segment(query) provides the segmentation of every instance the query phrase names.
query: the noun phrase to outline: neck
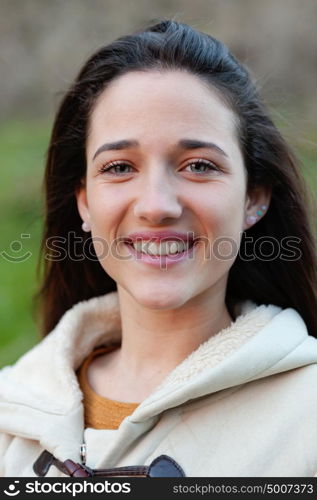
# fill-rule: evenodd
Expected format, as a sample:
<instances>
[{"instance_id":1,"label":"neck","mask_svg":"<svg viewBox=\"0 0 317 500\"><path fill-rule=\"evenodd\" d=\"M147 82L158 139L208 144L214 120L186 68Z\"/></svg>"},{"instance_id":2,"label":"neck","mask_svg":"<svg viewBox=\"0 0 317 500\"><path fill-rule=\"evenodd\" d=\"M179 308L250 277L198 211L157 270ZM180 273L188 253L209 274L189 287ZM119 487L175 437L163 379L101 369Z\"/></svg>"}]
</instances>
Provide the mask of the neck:
<instances>
[{"instance_id":1,"label":"neck","mask_svg":"<svg viewBox=\"0 0 317 500\"><path fill-rule=\"evenodd\" d=\"M127 291L118 286L118 292L122 322L122 342L117 361L122 370L131 379L150 379L158 383L171 371L201 344L217 333L231 324L232 320L226 307L223 293L224 287L220 286L221 290L211 296L209 292L198 296L177 309L165 310L155 310L147 308L137 303Z\"/></svg>"}]
</instances>

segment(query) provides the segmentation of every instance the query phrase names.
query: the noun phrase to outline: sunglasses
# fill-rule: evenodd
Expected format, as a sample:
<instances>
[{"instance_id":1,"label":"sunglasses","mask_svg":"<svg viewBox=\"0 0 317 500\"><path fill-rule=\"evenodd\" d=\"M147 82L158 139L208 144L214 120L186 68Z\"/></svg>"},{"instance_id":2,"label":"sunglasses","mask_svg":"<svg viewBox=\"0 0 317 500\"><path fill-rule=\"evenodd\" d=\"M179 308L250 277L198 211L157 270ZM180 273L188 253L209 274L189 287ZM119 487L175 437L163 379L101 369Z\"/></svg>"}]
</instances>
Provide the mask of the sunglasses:
<instances>
[{"instance_id":1,"label":"sunglasses","mask_svg":"<svg viewBox=\"0 0 317 500\"><path fill-rule=\"evenodd\" d=\"M62 462L56 458L45 449L33 464L33 469L36 475L40 477L44 477L52 465L54 466L64 474L71 477L185 477L184 471L173 459L166 455L161 455L152 461L149 466L135 465L137 466L126 466L114 468L102 469L92 469L85 465L77 463L69 459Z\"/></svg>"}]
</instances>

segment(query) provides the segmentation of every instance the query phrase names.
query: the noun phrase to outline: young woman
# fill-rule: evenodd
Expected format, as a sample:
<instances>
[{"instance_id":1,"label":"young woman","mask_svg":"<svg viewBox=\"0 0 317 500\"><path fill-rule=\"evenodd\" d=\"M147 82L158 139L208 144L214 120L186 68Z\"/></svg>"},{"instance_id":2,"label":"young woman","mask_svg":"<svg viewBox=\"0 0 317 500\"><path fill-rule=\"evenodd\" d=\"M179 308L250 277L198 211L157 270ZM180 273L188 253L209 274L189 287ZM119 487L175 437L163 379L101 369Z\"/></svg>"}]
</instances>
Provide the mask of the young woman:
<instances>
[{"instance_id":1,"label":"young woman","mask_svg":"<svg viewBox=\"0 0 317 500\"><path fill-rule=\"evenodd\" d=\"M58 110L49 148L45 178L47 207L42 249L45 274L39 295L42 301L43 333L48 336L14 365L0 371L0 469L3 476L61 475L87 476L102 468L101 475L272 476L313 476L317 471L317 332L316 253L306 205L305 190L295 159L269 117L245 68L232 56L221 42L184 24L164 20L140 32L125 36L100 49L83 67Z\"/></svg>"}]
</instances>

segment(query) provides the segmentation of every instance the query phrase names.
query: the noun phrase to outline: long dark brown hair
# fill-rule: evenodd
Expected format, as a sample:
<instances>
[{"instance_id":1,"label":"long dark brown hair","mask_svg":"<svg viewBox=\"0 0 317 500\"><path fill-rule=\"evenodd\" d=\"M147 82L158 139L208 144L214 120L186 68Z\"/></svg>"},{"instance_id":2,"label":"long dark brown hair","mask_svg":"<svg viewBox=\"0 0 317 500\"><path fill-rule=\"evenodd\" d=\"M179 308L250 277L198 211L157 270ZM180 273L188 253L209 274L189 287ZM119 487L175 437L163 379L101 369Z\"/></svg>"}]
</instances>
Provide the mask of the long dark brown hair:
<instances>
[{"instance_id":1,"label":"long dark brown hair","mask_svg":"<svg viewBox=\"0 0 317 500\"><path fill-rule=\"evenodd\" d=\"M301 254L300 258L290 258L290 253L270 259L259 258L247 259L243 252L238 255L229 273L226 300L229 310L236 301L250 299L259 304L274 304L284 308L291 307L297 310L305 321L311 335L317 336L316 250L307 207L308 197L298 164L288 146L273 123L246 68L237 61L222 42L187 25L171 20L161 20L146 28L120 38L99 50L85 63L75 81L63 99L56 116L48 151L44 182L46 198L45 222L38 270L43 273L40 288L36 297L43 336L53 329L65 311L80 301L116 290L116 284L104 271L90 244L88 259L87 235L81 228L82 221L77 208L75 193L86 173L85 146L89 118L97 98L112 79L131 71L140 71L181 69L189 71L212 86L236 114L241 148L248 175L248 191L260 186L272 190L272 198L268 211L263 218L243 235L241 245L243 249L246 236L252 236L254 241L266 237L282 246L290 236L297 241ZM70 256L69 236L80 237L76 255ZM271 245L266 238L263 242L261 255L271 255Z\"/></svg>"}]
</instances>

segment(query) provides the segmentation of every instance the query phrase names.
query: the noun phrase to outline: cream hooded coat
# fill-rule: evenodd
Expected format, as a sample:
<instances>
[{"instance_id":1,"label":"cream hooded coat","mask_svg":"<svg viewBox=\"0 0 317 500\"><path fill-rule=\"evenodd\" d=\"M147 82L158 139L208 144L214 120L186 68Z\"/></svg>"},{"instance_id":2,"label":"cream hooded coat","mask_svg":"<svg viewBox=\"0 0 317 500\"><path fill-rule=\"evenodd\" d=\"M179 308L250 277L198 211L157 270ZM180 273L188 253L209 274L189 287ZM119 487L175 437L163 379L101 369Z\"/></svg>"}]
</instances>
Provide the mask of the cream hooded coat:
<instances>
[{"instance_id":1,"label":"cream hooded coat","mask_svg":"<svg viewBox=\"0 0 317 500\"><path fill-rule=\"evenodd\" d=\"M236 321L203 344L170 373L160 386L115 430L84 429L82 397L75 371L94 347L120 340L120 316L116 292L78 303L64 315L53 331L14 365L0 370L0 476L34 477L33 463L45 448L61 461L71 459L80 463L80 445L86 443L87 465L92 468L116 467L126 465L147 465L161 454L169 455L181 466L187 476L226 477L311 477L317 473L317 339L308 335L304 322L295 310L270 306L258 306L249 300L236 307ZM52 465L47 476L58 477L64 475Z\"/></svg>"}]
</instances>

